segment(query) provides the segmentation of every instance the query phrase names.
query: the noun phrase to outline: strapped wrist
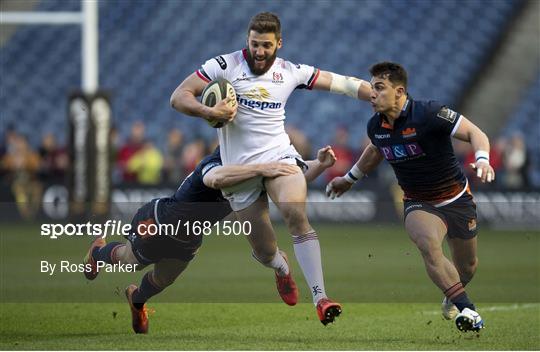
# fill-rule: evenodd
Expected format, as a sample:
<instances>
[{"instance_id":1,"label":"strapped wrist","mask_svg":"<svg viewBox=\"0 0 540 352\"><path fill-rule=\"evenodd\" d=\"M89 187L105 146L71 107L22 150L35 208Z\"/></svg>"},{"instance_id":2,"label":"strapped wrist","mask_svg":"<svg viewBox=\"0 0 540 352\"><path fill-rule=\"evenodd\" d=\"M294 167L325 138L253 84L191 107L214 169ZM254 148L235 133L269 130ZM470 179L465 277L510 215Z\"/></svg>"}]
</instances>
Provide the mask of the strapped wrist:
<instances>
[{"instance_id":1,"label":"strapped wrist","mask_svg":"<svg viewBox=\"0 0 540 352\"><path fill-rule=\"evenodd\" d=\"M365 176L365 174L360 170L356 164L355 164L348 173L343 176L349 183L353 184Z\"/></svg>"},{"instance_id":2,"label":"strapped wrist","mask_svg":"<svg viewBox=\"0 0 540 352\"><path fill-rule=\"evenodd\" d=\"M485 162L489 164L489 152L481 150L479 150L475 152L475 161L477 162L481 161Z\"/></svg>"}]
</instances>

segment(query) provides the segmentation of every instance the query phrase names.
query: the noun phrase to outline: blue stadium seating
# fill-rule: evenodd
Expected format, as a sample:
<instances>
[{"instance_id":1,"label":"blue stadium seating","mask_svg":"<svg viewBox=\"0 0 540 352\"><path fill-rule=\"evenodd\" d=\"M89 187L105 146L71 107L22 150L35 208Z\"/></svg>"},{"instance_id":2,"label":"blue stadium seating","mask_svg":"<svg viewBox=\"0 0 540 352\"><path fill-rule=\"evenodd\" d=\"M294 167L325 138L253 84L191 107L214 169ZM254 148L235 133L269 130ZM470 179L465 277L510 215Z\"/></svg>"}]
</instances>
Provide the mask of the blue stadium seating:
<instances>
[{"instance_id":1,"label":"blue stadium seating","mask_svg":"<svg viewBox=\"0 0 540 352\"><path fill-rule=\"evenodd\" d=\"M147 122L149 136L157 141L173 126L181 127L188 137L203 136L210 139L215 132L197 119L184 117L169 108L169 96L180 81L211 57L239 49L244 45L248 20L255 13L266 10L276 12L282 19L284 43L280 56L290 60L357 77L367 77L369 65L380 60L394 60L402 63L410 73L410 93L417 98L434 98L452 105L459 99L461 92L482 64L513 12L523 1L492 0L487 7L485 0L406 1L400 0L345 0L291 1L211 0L119 1L100 1L99 35L100 39L100 86L112 94L114 120L122 135L126 135L132 122L140 118ZM59 26L21 26L2 48L0 63L2 71L0 104L4 123L13 123L36 144L41 134L36 134L36 126L45 131L57 131L61 140L65 142L66 122L66 96L69 91L80 86L81 57L80 48L80 28L74 25ZM364 134L365 123L372 113L367 105L346 97L332 96L326 93L297 91L287 106L288 122L302 129L314 142L315 147L331 142L335 125L350 125L352 144L355 148ZM81 9L79 0L43 0L36 9L42 11L76 11Z\"/></svg>"},{"instance_id":2,"label":"blue stadium seating","mask_svg":"<svg viewBox=\"0 0 540 352\"><path fill-rule=\"evenodd\" d=\"M511 137L514 133L519 133L524 137L528 150L528 155L530 164L529 171L529 180L532 186L536 187L540 187L540 69L536 76L536 79L527 90L514 112L510 117L508 125L504 130L504 137Z\"/></svg>"}]
</instances>

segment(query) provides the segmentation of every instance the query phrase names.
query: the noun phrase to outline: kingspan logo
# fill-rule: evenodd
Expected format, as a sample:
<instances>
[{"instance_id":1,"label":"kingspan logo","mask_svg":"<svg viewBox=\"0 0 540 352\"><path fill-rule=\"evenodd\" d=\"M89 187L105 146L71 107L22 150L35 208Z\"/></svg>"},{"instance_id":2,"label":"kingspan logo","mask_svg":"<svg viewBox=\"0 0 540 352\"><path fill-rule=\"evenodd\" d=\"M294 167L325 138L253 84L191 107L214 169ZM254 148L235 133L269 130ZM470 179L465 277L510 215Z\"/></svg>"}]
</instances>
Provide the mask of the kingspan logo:
<instances>
[{"instance_id":1,"label":"kingspan logo","mask_svg":"<svg viewBox=\"0 0 540 352\"><path fill-rule=\"evenodd\" d=\"M240 105L254 109L258 109L262 110L269 109L277 109L281 108L282 102L270 102L265 100L271 98L271 94L263 87L256 87L241 96L237 94L237 100Z\"/></svg>"}]
</instances>

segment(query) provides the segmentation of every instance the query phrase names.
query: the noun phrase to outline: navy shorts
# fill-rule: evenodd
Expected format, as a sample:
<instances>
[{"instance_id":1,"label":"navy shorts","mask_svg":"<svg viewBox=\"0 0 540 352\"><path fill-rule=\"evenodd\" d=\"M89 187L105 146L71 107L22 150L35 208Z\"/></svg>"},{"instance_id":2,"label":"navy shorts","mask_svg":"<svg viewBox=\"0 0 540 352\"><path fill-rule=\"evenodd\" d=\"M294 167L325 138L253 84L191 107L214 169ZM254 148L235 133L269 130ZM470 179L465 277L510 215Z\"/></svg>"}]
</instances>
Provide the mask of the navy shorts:
<instances>
[{"instance_id":1,"label":"navy shorts","mask_svg":"<svg viewBox=\"0 0 540 352\"><path fill-rule=\"evenodd\" d=\"M128 240L131 244L133 253L139 262L144 265L148 265L156 263L164 259L176 259L187 262L191 261L200 247L202 242L202 236L191 236L191 241L180 241L172 238L165 234L159 234L151 235L147 233L139 233L138 229L144 231L149 225L158 223L155 218L156 210L156 202L160 199L154 199L138 209L131 223L131 231L128 236Z\"/></svg>"},{"instance_id":2,"label":"navy shorts","mask_svg":"<svg viewBox=\"0 0 540 352\"><path fill-rule=\"evenodd\" d=\"M436 207L428 202L409 200L404 201L404 220L411 211L422 210L435 215L442 219L447 228L447 233L448 237L453 238L469 239L474 238L477 234L477 218L476 205L471 194L466 191L460 198L449 204L440 207Z\"/></svg>"}]
</instances>

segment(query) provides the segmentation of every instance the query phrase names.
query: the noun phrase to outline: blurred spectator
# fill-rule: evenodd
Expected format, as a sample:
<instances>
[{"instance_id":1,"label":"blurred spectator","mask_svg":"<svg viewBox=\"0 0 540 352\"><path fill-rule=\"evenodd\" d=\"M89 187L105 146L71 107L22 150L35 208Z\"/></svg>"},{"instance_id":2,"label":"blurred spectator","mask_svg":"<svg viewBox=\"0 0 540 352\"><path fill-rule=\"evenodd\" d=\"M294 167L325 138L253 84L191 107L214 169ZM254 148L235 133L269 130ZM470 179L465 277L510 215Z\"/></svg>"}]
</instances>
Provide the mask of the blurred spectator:
<instances>
[{"instance_id":1,"label":"blurred spectator","mask_svg":"<svg viewBox=\"0 0 540 352\"><path fill-rule=\"evenodd\" d=\"M37 179L37 174L40 164L40 160L38 154L31 149L25 137L17 134L12 134L8 142L6 154L2 157L2 168L6 170L9 181L11 181L11 189L19 211L22 217L26 219L31 219L36 215L40 207L41 202L42 188L41 184Z\"/></svg>"},{"instance_id":2,"label":"blurred spectator","mask_svg":"<svg viewBox=\"0 0 540 352\"><path fill-rule=\"evenodd\" d=\"M132 126L130 136L126 144L121 147L118 153L117 164L122 174L122 182L135 182L137 179L137 175L127 169L127 165L131 157L142 148L144 144L145 132L145 125L140 121L136 121Z\"/></svg>"},{"instance_id":3,"label":"blurred spectator","mask_svg":"<svg viewBox=\"0 0 540 352\"><path fill-rule=\"evenodd\" d=\"M182 164L183 140L183 135L181 131L177 128L170 130L168 135L168 139L165 153L163 173L163 179L165 182L172 183L176 184L186 176L184 168Z\"/></svg>"},{"instance_id":4,"label":"blurred spectator","mask_svg":"<svg viewBox=\"0 0 540 352\"><path fill-rule=\"evenodd\" d=\"M503 160L502 152L506 143L505 138L498 138L490 147L490 164L494 170L496 176L495 183L502 184L504 175ZM461 141L458 145L463 146L463 150L465 153L462 160L462 167L469 182L478 186L482 183L476 175L476 171L469 165L475 163L475 153L470 144Z\"/></svg>"},{"instance_id":5,"label":"blurred spectator","mask_svg":"<svg viewBox=\"0 0 540 352\"><path fill-rule=\"evenodd\" d=\"M216 149L219 144L219 140L217 136L211 141L210 142L207 147L207 152L204 154L211 154Z\"/></svg>"},{"instance_id":6,"label":"blurred spectator","mask_svg":"<svg viewBox=\"0 0 540 352\"><path fill-rule=\"evenodd\" d=\"M286 127L286 131L289 136L291 143L302 157L305 160L311 159L311 153L312 149L311 144L305 134L300 130L292 126Z\"/></svg>"},{"instance_id":7,"label":"blurred spectator","mask_svg":"<svg viewBox=\"0 0 540 352\"><path fill-rule=\"evenodd\" d=\"M39 151L40 158L41 158L39 174L41 180L47 182L63 182L65 174L68 168L69 162L68 155L65 148L59 147L57 144L55 136L51 133L47 133L43 137Z\"/></svg>"},{"instance_id":8,"label":"blurred spectator","mask_svg":"<svg viewBox=\"0 0 540 352\"><path fill-rule=\"evenodd\" d=\"M16 139L18 135L13 125L9 124L6 128L6 129L2 138L0 146L0 161L2 160L4 156L8 153L9 149L14 146L15 140ZM4 176L6 172L7 172L1 164L0 166L0 176Z\"/></svg>"},{"instance_id":9,"label":"blurred spectator","mask_svg":"<svg viewBox=\"0 0 540 352\"><path fill-rule=\"evenodd\" d=\"M110 154L111 176L111 181L113 185L117 185L122 183L123 175L123 171L118 161L119 160L120 142L119 134L118 130L115 126L111 126L109 137L110 149Z\"/></svg>"},{"instance_id":10,"label":"blurred spectator","mask_svg":"<svg viewBox=\"0 0 540 352\"><path fill-rule=\"evenodd\" d=\"M526 145L523 136L519 133L515 133L509 140L503 153L504 171L504 185L511 188L520 188L528 186L527 171L528 159Z\"/></svg>"},{"instance_id":11,"label":"blurred spectator","mask_svg":"<svg viewBox=\"0 0 540 352\"><path fill-rule=\"evenodd\" d=\"M196 139L196 140L186 145L183 150L182 157L182 164L184 168L184 173L188 174L193 171L200 160L204 157L206 148L205 143L203 139Z\"/></svg>"},{"instance_id":12,"label":"blurred spectator","mask_svg":"<svg viewBox=\"0 0 540 352\"><path fill-rule=\"evenodd\" d=\"M336 129L334 139L331 145L335 153L337 160L333 167L329 168L326 172L326 180L331 181L334 177L343 176L352 166L356 162L355 155L354 151L349 147L348 143L349 135L348 130L344 127L341 126Z\"/></svg>"},{"instance_id":13,"label":"blurred spectator","mask_svg":"<svg viewBox=\"0 0 540 352\"><path fill-rule=\"evenodd\" d=\"M163 158L161 152L150 142L146 142L137 152L130 157L126 165L126 170L134 175L135 175L137 182L144 185L155 185L160 183L161 179L161 173L163 165Z\"/></svg>"}]
</instances>

